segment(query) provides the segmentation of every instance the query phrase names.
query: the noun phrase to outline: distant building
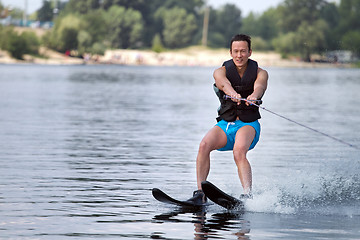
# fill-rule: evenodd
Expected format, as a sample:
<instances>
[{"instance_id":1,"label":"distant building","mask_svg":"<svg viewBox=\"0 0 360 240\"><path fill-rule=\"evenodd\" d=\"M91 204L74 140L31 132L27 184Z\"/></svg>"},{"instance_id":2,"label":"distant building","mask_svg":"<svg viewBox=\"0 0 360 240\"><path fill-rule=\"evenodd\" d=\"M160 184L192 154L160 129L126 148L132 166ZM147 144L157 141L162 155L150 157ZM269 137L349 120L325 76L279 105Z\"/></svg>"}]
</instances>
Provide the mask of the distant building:
<instances>
[{"instance_id":1,"label":"distant building","mask_svg":"<svg viewBox=\"0 0 360 240\"><path fill-rule=\"evenodd\" d=\"M335 62L342 63L349 63L354 62L359 60L357 56L351 51L345 50L338 50L334 51L330 51L326 53L326 57L327 61L337 63Z\"/></svg>"},{"instance_id":2,"label":"distant building","mask_svg":"<svg viewBox=\"0 0 360 240\"><path fill-rule=\"evenodd\" d=\"M54 23L49 21L45 22L36 21L30 20L26 20L28 21L24 22L23 19L15 19L10 16L6 16L8 17L0 19L0 24L5 26L9 26L9 25L13 26L26 27L37 28L41 28L48 29L53 27Z\"/></svg>"}]
</instances>

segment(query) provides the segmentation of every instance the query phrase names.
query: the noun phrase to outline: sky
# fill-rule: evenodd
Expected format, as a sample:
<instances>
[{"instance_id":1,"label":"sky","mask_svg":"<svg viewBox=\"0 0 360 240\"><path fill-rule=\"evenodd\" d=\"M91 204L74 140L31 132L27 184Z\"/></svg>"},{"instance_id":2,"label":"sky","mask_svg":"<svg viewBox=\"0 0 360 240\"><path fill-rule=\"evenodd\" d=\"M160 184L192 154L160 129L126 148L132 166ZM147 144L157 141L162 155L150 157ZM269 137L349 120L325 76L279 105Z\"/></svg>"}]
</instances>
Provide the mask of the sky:
<instances>
[{"instance_id":1,"label":"sky","mask_svg":"<svg viewBox=\"0 0 360 240\"><path fill-rule=\"evenodd\" d=\"M279 4L285 0L207 0L208 4L215 8L217 8L227 3L231 4L235 4L242 12L242 16L245 17L251 12L257 13L261 13L271 7L275 7ZM28 5L28 14L32 13L39 9L42 5L43 0L5 0L0 0L5 6L9 6L18 7L24 10L25 2L27 1ZM339 0L328 0L334 2L339 2ZM149 2L152 0L148 0Z\"/></svg>"},{"instance_id":2,"label":"sky","mask_svg":"<svg viewBox=\"0 0 360 240\"><path fill-rule=\"evenodd\" d=\"M247 16L250 12L259 13L261 13L271 7L275 7L279 4L283 2L285 0L207 0L208 4L215 8L217 8L225 4L233 4L237 6L241 11L243 17Z\"/></svg>"},{"instance_id":3,"label":"sky","mask_svg":"<svg viewBox=\"0 0 360 240\"><path fill-rule=\"evenodd\" d=\"M207 0L208 4L215 8L216 8L227 3L235 4L242 12L242 16L247 16L249 12L261 13L266 10L270 7L275 7L280 3L284 1L282 0L227 0ZM28 13L30 14L34 12L39 9L42 5L43 0L5 0L0 0L4 6L10 6L17 7L23 9L26 1L28 2Z\"/></svg>"}]
</instances>

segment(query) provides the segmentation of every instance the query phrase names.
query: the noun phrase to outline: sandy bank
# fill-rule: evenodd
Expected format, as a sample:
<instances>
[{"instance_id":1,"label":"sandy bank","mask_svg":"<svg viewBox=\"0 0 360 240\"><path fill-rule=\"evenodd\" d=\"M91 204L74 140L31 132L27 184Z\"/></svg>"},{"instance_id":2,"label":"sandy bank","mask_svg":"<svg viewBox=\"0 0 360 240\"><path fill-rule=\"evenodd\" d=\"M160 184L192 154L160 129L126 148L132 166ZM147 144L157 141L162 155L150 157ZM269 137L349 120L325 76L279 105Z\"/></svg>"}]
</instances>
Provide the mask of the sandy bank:
<instances>
[{"instance_id":1,"label":"sandy bank","mask_svg":"<svg viewBox=\"0 0 360 240\"><path fill-rule=\"evenodd\" d=\"M85 56L86 60L78 58L70 57L65 55L42 47L40 50L41 55L46 56L43 58L39 58L31 56L25 56L25 60L21 61L11 58L7 52L0 50L0 64L11 64L22 63L45 64L65 65L80 64L109 64L132 65L170 66L219 66L226 60L230 59L229 51L226 49L212 49L201 47L192 47L184 49L169 51L158 53L148 50L131 50L125 49L111 50L107 50L103 56ZM293 60L282 59L279 53L272 52L254 52L251 58L258 61L260 67L269 67L273 66L280 67L344 67L345 65L339 65L319 63L306 63L295 59Z\"/></svg>"},{"instance_id":2,"label":"sandy bank","mask_svg":"<svg viewBox=\"0 0 360 240\"><path fill-rule=\"evenodd\" d=\"M107 63L130 65L137 65L141 64L143 65L166 66L221 66L224 61L231 58L228 49L211 49L200 47L192 47L176 51L170 51L159 53L143 50L144 51L134 50L109 50L100 58L100 62ZM273 52L254 52L251 57L259 63L259 66L266 67L276 66L277 67L334 67L337 66L333 64L315 63L306 63L296 59L290 60L281 58L280 54Z\"/></svg>"}]
</instances>

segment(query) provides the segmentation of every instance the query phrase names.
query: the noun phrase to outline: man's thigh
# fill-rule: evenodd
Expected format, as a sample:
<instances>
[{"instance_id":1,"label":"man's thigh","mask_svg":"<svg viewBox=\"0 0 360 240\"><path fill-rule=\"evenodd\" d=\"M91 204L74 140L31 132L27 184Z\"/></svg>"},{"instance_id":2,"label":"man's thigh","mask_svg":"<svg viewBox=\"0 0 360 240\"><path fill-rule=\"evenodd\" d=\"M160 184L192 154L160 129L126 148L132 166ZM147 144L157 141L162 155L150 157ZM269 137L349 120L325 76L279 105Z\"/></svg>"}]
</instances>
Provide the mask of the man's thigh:
<instances>
[{"instance_id":1,"label":"man's thigh","mask_svg":"<svg viewBox=\"0 0 360 240\"><path fill-rule=\"evenodd\" d=\"M213 128L209 130L209 131L205 136L202 141L212 150L214 150L219 149L223 147L227 144L227 138L226 134L220 127L216 126L213 127Z\"/></svg>"},{"instance_id":2,"label":"man's thigh","mask_svg":"<svg viewBox=\"0 0 360 240\"><path fill-rule=\"evenodd\" d=\"M255 137L256 132L254 128L251 126L247 125L242 127L237 131L235 138L235 140L234 149L246 151L248 151Z\"/></svg>"}]
</instances>

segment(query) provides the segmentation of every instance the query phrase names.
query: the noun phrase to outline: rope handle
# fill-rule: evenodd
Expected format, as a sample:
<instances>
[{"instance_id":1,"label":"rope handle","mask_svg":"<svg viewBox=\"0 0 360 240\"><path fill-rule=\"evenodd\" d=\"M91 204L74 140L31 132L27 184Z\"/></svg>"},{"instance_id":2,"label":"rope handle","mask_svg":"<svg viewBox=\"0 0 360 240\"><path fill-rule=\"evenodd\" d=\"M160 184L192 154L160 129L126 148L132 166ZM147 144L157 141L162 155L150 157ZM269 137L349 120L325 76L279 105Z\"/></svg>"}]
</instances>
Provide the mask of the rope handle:
<instances>
[{"instance_id":1,"label":"rope handle","mask_svg":"<svg viewBox=\"0 0 360 240\"><path fill-rule=\"evenodd\" d=\"M252 105L260 105L262 104L262 100L249 100L245 98L241 98L233 97L228 95L224 95L224 99L234 99L247 102Z\"/></svg>"},{"instance_id":2,"label":"rope handle","mask_svg":"<svg viewBox=\"0 0 360 240\"><path fill-rule=\"evenodd\" d=\"M306 125L291 119L285 116L281 115L266 108L260 105L262 102L262 100L249 100L244 98L240 98L232 97L228 95L226 95L225 94L224 99L235 99L248 102L248 103L266 111L272 114L291 122L307 129L314 132L322 135L329 138L348 146L355 149L360 150L360 146L355 145L338 138L318 130ZM260 101L260 103L255 103L256 101Z\"/></svg>"}]
</instances>

